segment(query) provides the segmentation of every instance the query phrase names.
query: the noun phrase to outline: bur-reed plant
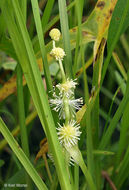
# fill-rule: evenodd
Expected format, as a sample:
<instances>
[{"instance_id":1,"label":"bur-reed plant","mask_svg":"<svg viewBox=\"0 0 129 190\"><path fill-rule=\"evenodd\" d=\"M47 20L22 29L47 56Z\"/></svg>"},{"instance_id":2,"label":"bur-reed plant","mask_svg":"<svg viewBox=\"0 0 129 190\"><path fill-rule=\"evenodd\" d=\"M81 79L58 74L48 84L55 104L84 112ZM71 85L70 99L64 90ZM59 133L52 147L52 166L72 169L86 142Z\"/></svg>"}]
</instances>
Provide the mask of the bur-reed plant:
<instances>
[{"instance_id":1,"label":"bur-reed plant","mask_svg":"<svg viewBox=\"0 0 129 190\"><path fill-rule=\"evenodd\" d=\"M0 131L4 138L0 142L0 152L1 156L0 165L0 185L1 189L7 189L11 187L18 189L18 184L27 189L47 189L54 190L58 189L67 190L90 190L129 189L129 145L128 141L129 125L128 108L129 110L129 86L128 55L129 47L127 41L129 38L128 33L129 1L115 0L106 0L90 1L78 0L70 1L60 0L56 1L52 0L46 1L30 0L0 0L0 7L0 96L0 112L2 117L0 119ZM37 114L41 123L43 132L41 136L39 125L34 120ZM38 134L38 138L35 151L34 143ZM6 154L10 155L11 159L5 158ZM20 124L14 128L14 123ZM9 108L10 104L12 109L12 114ZM17 104L15 100L17 95Z\"/></svg>"}]
</instances>

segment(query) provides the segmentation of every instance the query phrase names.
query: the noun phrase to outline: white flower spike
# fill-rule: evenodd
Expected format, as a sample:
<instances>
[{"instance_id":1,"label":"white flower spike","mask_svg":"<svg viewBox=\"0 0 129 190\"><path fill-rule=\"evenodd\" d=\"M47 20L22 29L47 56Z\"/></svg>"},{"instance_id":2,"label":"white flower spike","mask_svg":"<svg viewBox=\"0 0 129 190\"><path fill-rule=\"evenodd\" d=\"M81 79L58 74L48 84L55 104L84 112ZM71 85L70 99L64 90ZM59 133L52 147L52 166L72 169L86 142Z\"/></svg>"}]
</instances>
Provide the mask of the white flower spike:
<instances>
[{"instance_id":1,"label":"white flower spike","mask_svg":"<svg viewBox=\"0 0 129 190\"><path fill-rule=\"evenodd\" d=\"M61 35L60 31L56 28L53 28L50 32L49 34L52 40L57 41L59 41Z\"/></svg>"},{"instance_id":2,"label":"white flower spike","mask_svg":"<svg viewBox=\"0 0 129 190\"><path fill-rule=\"evenodd\" d=\"M78 123L77 125L75 121L71 121L67 124L69 125L65 125L61 126L59 123L59 128L57 128L58 132L57 135L58 133L58 137L60 142L65 148L75 146L73 145L77 145L79 139L80 140L80 138L79 138L81 133L79 130L80 126Z\"/></svg>"},{"instance_id":3,"label":"white flower spike","mask_svg":"<svg viewBox=\"0 0 129 190\"><path fill-rule=\"evenodd\" d=\"M63 59L65 55L65 53L63 49L59 47L55 48L57 47L53 48L51 52L50 53L55 59L59 61L59 60L63 60Z\"/></svg>"}]
</instances>

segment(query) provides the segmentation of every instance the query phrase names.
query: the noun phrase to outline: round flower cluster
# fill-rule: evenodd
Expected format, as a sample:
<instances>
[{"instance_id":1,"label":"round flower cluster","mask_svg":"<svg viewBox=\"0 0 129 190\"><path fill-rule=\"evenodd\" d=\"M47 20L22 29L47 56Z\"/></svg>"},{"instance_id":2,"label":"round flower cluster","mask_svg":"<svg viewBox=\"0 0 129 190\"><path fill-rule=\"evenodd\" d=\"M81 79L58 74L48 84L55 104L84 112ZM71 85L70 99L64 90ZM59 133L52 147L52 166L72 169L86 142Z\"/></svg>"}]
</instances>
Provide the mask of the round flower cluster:
<instances>
[{"instance_id":1,"label":"round flower cluster","mask_svg":"<svg viewBox=\"0 0 129 190\"><path fill-rule=\"evenodd\" d=\"M77 144L78 140L80 140L80 137L79 139L81 132L79 130L80 126L78 123L77 125L75 121L70 121L66 126L65 123L62 127L59 123L59 128L57 128L58 132L57 135L58 133L60 143L67 149L67 147L71 147Z\"/></svg>"},{"instance_id":2,"label":"round flower cluster","mask_svg":"<svg viewBox=\"0 0 129 190\"><path fill-rule=\"evenodd\" d=\"M51 30L49 34L52 40L57 41L59 41L61 35L60 31L56 28L55 28Z\"/></svg>"},{"instance_id":3,"label":"round flower cluster","mask_svg":"<svg viewBox=\"0 0 129 190\"><path fill-rule=\"evenodd\" d=\"M73 95L74 95L74 89L76 88L77 82L74 82L77 80L75 79L76 80L68 79L67 78L66 82L60 83L55 86L60 90L61 95L62 94L65 93L67 97Z\"/></svg>"},{"instance_id":4,"label":"round flower cluster","mask_svg":"<svg viewBox=\"0 0 129 190\"><path fill-rule=\"evenodd\" d=\"M55 48L57 47L53 48L51 52L50 53L55 59L59 61L59 60L63 60L63 59L65 55L65 53L63 49L59 47Z\"/></svg>"}]
</instances>

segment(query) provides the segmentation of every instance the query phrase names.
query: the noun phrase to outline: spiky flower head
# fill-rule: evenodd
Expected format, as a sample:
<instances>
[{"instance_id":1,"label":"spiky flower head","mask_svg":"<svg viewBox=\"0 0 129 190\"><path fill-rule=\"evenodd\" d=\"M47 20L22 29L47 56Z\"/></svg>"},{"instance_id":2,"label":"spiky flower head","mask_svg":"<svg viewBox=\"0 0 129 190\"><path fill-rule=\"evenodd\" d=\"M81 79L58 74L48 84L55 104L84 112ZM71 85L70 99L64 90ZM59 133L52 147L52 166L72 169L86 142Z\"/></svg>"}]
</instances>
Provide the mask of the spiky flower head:
<instances>
[{"instance_id":1,"label":"spiky flower head","mask_svg":"<svg viewBox=\"0 0 129 190\"><path fill-rule=\"evenodd\" d=\"M51 52L50 53L55 59L59 61L59 60L63 60L63 59L65 55L65 53L63 49L59 47L55 48L57 47L53 48Z\"/></svg>"},{"instance_id":2,"label":"spiky flower head","mask_svg":"<svg viewBox=\"0 0 129 190\"><path fill-rule=\"evenodd\" d=\"M74 80L70 79L72 80L68 79L63 83L60 83L55 86L60 90L60 93L63 94L63 93L66 94L67 98L68 97L74 94L74 90L77 84L78 83L74 81L76 81L76 79Z\"/></svg>"},{"instance_id":3,"label":"spiky flower head","mask_svg":"<svg viewBox=\"0 0 129 190\"><path fill-rule=\"evenodd\" d=\"M61 33L60 33L59 29L55 28L53 28L50 32L49 34L52 40L57 41L59 41Z\"/></svg>"},{"instance_id":4,"label":"spiky flower head","mask_svg":"<svg viewBox=\"0 0 129 190\"><path fill-rule=\"evenodd\" d=\"M56 93L54 89L53 95L53 99L51 99L49 100L51 108L52 106L53 108L53 110L57 112L59 112L59 117L61 120L61 118L65 119L65 110L64 112L65 97L62 93L59 93L59 95L56 95ZM74 99L74 97L68 97L67 102L69 106L70 112L73 116L73 113L75 116L75 110L79 110L82 106L83 102L83 99L82 98Z\"/></svg>"},{"instance_id":5,"label":"spiky flower head","mask_svg":"<svg viewBox=\"0 0 129 190\"><path fill-rule=\"evenodd\" d=\"M55 88L53 94L53 99L51 99L49 100L51 108L52 106L53 108L53 110L57 112L59 112L59 118L63 117L64 118L65 118L63 104L63 97L61 95L57 96L55 92Z\"/></svg>"},{"instance_id":6,"label":"spiky flower head","mask_svg":"<svg viewBox=\"0 0 129 190\"><path fill-rule=\"evenodd\" d=\"M71 147L77 144L79 142L77 141L81 139L79 138L81 133L79 130L80 126L78 123L77 125L75 121L70 121L66 126L65 123L62 127L59 123L59 128L57 128L58 132L57 135L58 133L58 137L61 144L67 149L67 147Z\"/></svg>"}]
</instances>

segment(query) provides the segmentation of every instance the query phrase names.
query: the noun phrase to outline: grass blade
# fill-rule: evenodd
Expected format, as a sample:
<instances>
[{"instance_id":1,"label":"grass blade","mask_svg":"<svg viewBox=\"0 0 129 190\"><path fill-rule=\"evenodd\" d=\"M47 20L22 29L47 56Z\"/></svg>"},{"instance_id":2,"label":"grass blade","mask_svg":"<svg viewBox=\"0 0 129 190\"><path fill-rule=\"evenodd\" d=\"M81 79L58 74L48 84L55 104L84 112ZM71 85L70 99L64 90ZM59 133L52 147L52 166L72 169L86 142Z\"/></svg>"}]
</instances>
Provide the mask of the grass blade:
<instances>
[{"instance_id":1,"label":"grass blade","mask_svg":"<svg viewBox=\"0 0 129 190\"><path fill-rule=\"evenodd\" d=\"M36 0L31 0L32 7L35 21L37 33L38 34L38 38L40 46L41 53L44 67L44 71L47 85L48 91L52 90L52 85L50 73L48 64L46 52L45 48L45 44L43 36L43 32L40 18L39 10L38 1Z\"/></svg>"},{"instance_id":2,"label":"grass blade","mask_svg":"<svg viewBox=\"0 0 129 190\"><path fill-rule=\"evenodd\" d=\"M108 50L108 55L104 63L104 65L102 75L101 83L102 85L106 72L110 59L112 55L112 51L113 51L118 40L122 30L124 26L124 23L128 13L129 9L129 1L126 1L126 3L125 8L121 17L121 19L118 27L118 24L115 31L113 31L115 34L113 39L112 37L112 33L110 31L110 26L109 28L109 32L108 39L107 44L108 42L108 48L109 52ZM112 18L115 20L115 19L113 16ZM111 22L112 24L112 21Z\"/></svg>"},{"instance_id":3,"label":"grass blade","mask_svg":"<svg viewBox=\"0 0 129 190\"><path fill-rule=\"evenodd\" d=\"M47 0L47 5L46 6L42 17L42 21L40 22L42 22L42 26L43 30L44 31L47 24L49 20L52 8L55 1L56 0L49 0L48 2Z\"/></svg>"},{"instance_id":4,"label":"grass blade","mask_svg":"<svg viewBox=\"0 0 129 190\"><path fill-rule=\"evenodd\" d=\"M22 164L28 173L35 183L38 188L38 189L42 189L47 190L47 187L46 186L34 168L27 157L26 156L16 141L10 132L5 124L1 118L0 119L0 131L9 144L11 148L18 158L19 160Z\"/></svg>"},{"instance_id":5,"label":"grass blade","mask_svg":"<svg viewBox=\"0 0 129 190\"><path fill-rule=\"evenodd\" d=\"M122 115L127 103L129 100L129 71L128 73L128 79L126 87L126 92L123 98L123 99L120 104L117 111L116 112L112 120L111 121L111 122L106 132L103 136L100 143L99 148L101 149L105 149L105 148L108 144L111 137L114 131L118 121L119 121L119 120L121 116Z\"/></svg>"},{"instance_id":6,"label":"grass blade","mask_svg":"<svg viewBox=\"0 0 129 190\"><path fill-rule=\"evenodd\" d=\"M70 44L69 30L68 21L67 12L66 5L66 1L64 0L58 0L59 8L59 12L60 18L61 28L63 40L64 48L66 55L65 60L64 58L65 64L65 69L67 77L68 77L72 78L73 74L72 69L72 58Z\"/></svg>"}]
</instances>

